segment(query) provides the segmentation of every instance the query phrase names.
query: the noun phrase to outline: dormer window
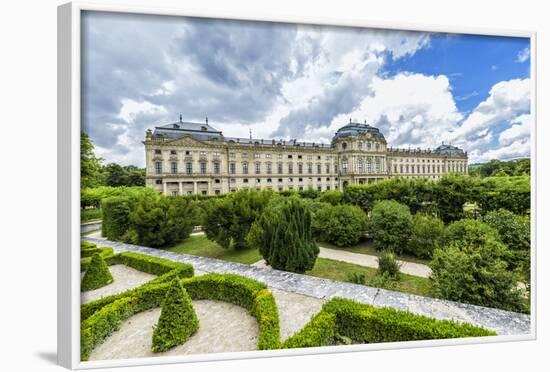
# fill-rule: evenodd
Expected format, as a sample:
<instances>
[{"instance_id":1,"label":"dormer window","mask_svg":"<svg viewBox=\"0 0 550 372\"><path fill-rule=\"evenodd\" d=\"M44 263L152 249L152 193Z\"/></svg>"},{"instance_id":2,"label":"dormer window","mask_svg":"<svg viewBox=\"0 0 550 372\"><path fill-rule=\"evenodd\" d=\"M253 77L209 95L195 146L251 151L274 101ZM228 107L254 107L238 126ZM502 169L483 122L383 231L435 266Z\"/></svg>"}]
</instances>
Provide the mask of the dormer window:
<instances>
[{"instance_id":1,"label":"dormer window","mask_svg":"<svg viewBox=\"0 0 550 372\"><path fill-rule=\"evenodd\" d=\"M343 142L341 146L343 151L344 150L347 148L347 144L345 141L344 144Z\"/></svg>"},{"instance_id":2,"label":"dormer window","mask_svg":"<svg viewBox=\"0 0 550 372\"><path fill-rule=\"evenodd\" d=\"M201 130L203 131L207 131L207 127L205 126L201 126Z\"/></svg>"},{"instance_id":3,"label":"dormer window","mask_svg":"<svg viewBox=\"0 0 550 372\"><path fill-rule=\"evenodd\" d=\"M180 128L179 124L173 124L173 128L178 129Z\"/></svg>"}]
</instances>

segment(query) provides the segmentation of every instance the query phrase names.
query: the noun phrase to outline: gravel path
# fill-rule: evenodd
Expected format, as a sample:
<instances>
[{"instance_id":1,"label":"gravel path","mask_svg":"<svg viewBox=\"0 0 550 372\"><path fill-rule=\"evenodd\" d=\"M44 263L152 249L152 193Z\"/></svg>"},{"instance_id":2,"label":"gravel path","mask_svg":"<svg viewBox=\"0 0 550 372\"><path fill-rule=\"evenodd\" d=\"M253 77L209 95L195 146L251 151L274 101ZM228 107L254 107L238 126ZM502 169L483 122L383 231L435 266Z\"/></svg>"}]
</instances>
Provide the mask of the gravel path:
<instances>
[{"instance_id":1,"label":"gravel path","mask_svg":"<svg viewBox=\"0 0 550 372\"><path fill-rule=\"evenodd\" d=\"M151 344L153 327L157 322L162 308L157 308L137 314L122 322L120 329L110 336L100 345L95 348L91 354L89 360L98 360L121 359L141 357L168 356L194 354L246 351L256 350L258 334L258 328L256 319L250 315L244 308L224 302L205 300L192 301L200 323L199 330L185 343L163 353L151 353Z\"/></svg>"},{"instance_id":2,"label":"gravel path","mask_svg":"<svg viewBox=\"0 0 550 372\"><path fill-rule=\"evenodd\" d=\"M139 286L155 278L157 276L136 270L125 265L120 264L116 265L108 266L114 280L111 284L97 289L81 293L81 304L85 304L103 297L119 293ZM85 274L82 272L81 277Z\"/></svg>"},{"instance_id":3,"label":"gravel path","mask_svg":"<svg viewBox=\"0 0 550 372\"><path fill-rule=\"evenodd\" d=\"M319 257L355 264L362 266L374 268L378 268L378 257L371 255L361 254L338 250L320 247ZM400 271L406 274L428 278L431 274L431 269L426 265L402 261L399 261L401 265ZM261 268L271 268L266 265L264 260L260 260L251 265Z\"/></svg>"},{"instance_id":4,"label":"gravel path","mask_svg":"<svg viewBox=\"0 0 550 372\"><path fill-rule=\"evenodd\" d=\"M320 252L319 257L341 261L374 268L378 268L378 257L371 255L348 252L346 251L320 247ZM401 265L400 271L403 273L426 278L430 276L432 272L429 266L422 264L404 261L398 261Z\"/></svg>"}]
</instances>

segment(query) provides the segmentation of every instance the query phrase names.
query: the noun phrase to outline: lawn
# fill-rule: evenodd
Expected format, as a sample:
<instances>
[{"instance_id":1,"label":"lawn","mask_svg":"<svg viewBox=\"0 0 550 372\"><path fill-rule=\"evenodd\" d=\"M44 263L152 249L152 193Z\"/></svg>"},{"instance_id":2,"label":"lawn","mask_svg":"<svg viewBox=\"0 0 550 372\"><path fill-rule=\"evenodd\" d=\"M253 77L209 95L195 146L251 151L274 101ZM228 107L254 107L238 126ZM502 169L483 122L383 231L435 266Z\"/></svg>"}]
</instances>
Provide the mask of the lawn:
<instances>
[{"instance_id":1,"label":"lawn","mask_svg":"<svg viewBox=\"0 0 550 372\"><path fill-rule=\"evenodd\" d=\"M348 274L355 273L361 273L365 275L366 279L366 285L372 285L368 283L377 275L377 269L361 266L354 264L323 258L317 258L314 268L306 273L308 275L335 280L340 281L346 281ZM405 274L401 273L399 281L393 281L385 285L378 284L377 286L387 289L423 296L432 296L432 286L429 279Z\"/></svg>"},{"instance_id":2,"label":"lawn","mask_svg":"<svg viewBox=\"0 0 550 372\"><path fill-rule=\"evenodd\" d=\"M165 249L172 252L207 257L215 258L227 261L248 264L252 264L262 259L258 251L253 249L238 250L230 249L225 249L216 243L207 239L205 235L193 235L184 241L172 247ZM313 269L304 274L317 277L331 279L339 281L346 281L348 275L355 272L364 274L368 284L377 275L377 269L362 266L334 260L321 258L317 258L316 263ZM396 282L377 284L377 286L402 292L424 296L430 296L431 292L431 283L429 279L409 275L405 274L401 274L401 279Z\"/></svg>"},{"instance_id":3,"label":"lawn","mask_svg":"<svg viewBox=\"0 0 550 372\"><path fill-rule=\"evenodd\" d=\"M321 241L317 242L319 246L333 249L346 251L354 253L365 254L379 257L382 252L378 251L374 246L371 239L361 239L359 243L350 247L339 247L327 242L323 242ZM407 254L403 254L397 257L400 260L410 262L424 264L429 266L431 260L423 259Z\"/></svg>"},{"instance_id":4,"label":"lawn","mask_svg":"<svg viewBox=\"0 0 550 372\"><path fill-rule=\"evenodd\" d=\"M165 249L172 252L214 258L232 262L236 262L246 264L252 264L262 259L258 251L253 249L238 250L230 249L225 249L218 244L207 239L205 235L192 235L181 243Z\"/></svg>"}]
</instances>

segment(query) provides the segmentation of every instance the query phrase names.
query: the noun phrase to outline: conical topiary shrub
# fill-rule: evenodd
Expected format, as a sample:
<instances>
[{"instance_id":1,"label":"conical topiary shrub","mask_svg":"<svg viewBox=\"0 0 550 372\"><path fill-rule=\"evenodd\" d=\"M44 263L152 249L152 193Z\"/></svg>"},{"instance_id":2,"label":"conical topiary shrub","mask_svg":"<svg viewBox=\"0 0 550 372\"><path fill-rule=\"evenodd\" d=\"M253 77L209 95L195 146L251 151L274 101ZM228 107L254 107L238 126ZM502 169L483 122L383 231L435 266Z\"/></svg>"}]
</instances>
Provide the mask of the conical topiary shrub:
<instances>
[{"instance_id":1,"label":"conical topiary shrub","mask_svg":"<svg viewBox=\"0 0 550 372\"><path fill-rule=\"evenodd\" d=\"M177 345L183 344L192 335L196 332L199 327L199 321L196 314L190 297L187 292L182 286L177 276L172 282L168 290L162 306L161 314L152 336L152 352L159 352L165 351Z\"/></svg>"},{"instance_id":2,"label":"conical topiary shrub","mask_svg":"<svg viewBox=\"0 0 550 372\"><path fill-rule=\"evenodd\" d=\"M104 260L100 255L101 254L95 253L92 257L90 264L83 277L81 283L81 291L87 291L99 288L104 286L113 282L113 278L109 270L107 265Z\"/></svg>"}]
</instances>

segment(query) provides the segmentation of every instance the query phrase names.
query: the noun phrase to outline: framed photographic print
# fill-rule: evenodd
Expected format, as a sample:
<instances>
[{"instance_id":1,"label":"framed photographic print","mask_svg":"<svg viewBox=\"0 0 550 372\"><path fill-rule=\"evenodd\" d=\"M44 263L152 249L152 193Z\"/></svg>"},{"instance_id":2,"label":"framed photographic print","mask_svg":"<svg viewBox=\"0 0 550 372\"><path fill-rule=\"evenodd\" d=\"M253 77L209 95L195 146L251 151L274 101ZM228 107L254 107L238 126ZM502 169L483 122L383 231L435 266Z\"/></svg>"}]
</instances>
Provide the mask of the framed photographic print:
<instances>
[{"instance_id":1,"label":"framed photographic print","mask_svg":"<svg viewBox=\"0 0 550 372\"><path fill-rule=\"evenodd\" d=\"M58 227L58 352L60 365L77 369L133 365L527 340L535 338L535 240L536 192L531 163L535 161L535 32L526 31L476 30L317 19L283 19L73 2L58 8Z\"/></svg>"}]
</instances>

